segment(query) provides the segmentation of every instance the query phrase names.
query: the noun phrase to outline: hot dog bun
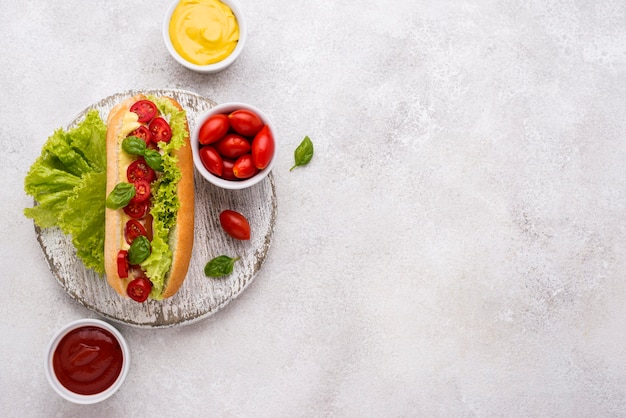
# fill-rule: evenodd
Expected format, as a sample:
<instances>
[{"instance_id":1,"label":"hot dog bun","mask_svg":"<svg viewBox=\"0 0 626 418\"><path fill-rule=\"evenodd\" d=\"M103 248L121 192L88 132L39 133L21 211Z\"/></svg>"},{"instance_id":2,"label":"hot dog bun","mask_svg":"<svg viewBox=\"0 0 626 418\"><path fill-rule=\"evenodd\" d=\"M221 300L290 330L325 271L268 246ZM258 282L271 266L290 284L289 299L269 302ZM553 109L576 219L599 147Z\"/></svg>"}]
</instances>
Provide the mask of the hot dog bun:
<instances>
[{"instance_id":1,"label":"hot dog bun","mask_svg":"<svg viewBox=\"0 0 626 418\"><path fill-rule=\"evenodd\" d=\"M162 290L159 294L153 295L155 299L169 298L177 292L185 279L189 265L193 246L194 220L194 197L193 162L189 136L189 128L185 117L184 130L184 146L170 153L178 160L177 164L181 174L177 184L177 196L179 204L175 224L169 231L168 243L172 254L172 259L169 271L166 275ZM142 93L123 101L112 108L107 119L107 180L106 195L108 196L119 182L128 182L126 170L129 164L128 159L121 147L122 140L133 130L137 123L130 111L130 107L139 100L148 99ZM120 249L128 249L124 234L125 225L129 218L122 209L111 209L107 207L105 214L105 247L104 251L106 276L109 284L120 295L127 296L127 287L134 277L131 273L128 278L119 278L117 257ZM171 98L160 98L160 100L169 100L176 109L182 110L181 105Z\"/></svg>"}]
</instances>

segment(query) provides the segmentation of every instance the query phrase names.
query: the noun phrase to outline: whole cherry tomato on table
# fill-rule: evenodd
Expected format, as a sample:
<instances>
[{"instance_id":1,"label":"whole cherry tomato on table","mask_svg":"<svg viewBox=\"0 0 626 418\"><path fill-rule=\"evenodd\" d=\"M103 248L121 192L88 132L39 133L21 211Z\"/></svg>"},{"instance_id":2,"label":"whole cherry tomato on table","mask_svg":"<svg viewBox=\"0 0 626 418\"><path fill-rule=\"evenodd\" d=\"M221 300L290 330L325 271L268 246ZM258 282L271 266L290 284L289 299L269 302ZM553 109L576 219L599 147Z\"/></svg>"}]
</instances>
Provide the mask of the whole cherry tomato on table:
<instances>
[{"instance_id":1,"label":"whole cherry tomato on table","mask_svg":"<svg viewBox=\"0 0 626 418\"><path fill-rule=\"evenodd\" d=\"M265 125L254 138L252 142L252 159L255 167L262 171L272 160L275 148L274 139L272 133L267 125Z\"/></svg>"},{"instance_id":2,"label":"whole cherry tomato on table","mask_svg":"<svg viewBox=\"0 0 626 418\"><path fill-rule=\"evenodd\" d=\"M220 213L220 224L226 233L233 238L240 240L250 240L250 226L248 221L241 213L231 210L225 210Z\"/></svg>"},{"instance_id":3,"label":"whole cherry tomato on table","mask_svg":"<svg viewBox=\"0 0 626 418\"><path fill-rule=\"evenodd\" d=\"M240 109L232 112L227 116L233 129L240 134L246 136L254 136L260 131L264 124L260 117L254 112L244 109Z\"/></svg>"},{"instance_id":4,"label":"whole cherry tomato on table","mask_svg":"<svg viewBox=\"0 0 626 418\"><path fill-rule=\"evenodd\" d=\"M199 153L200 158L205 168L211 173L217 176L221 177L223 167L222 162L222 158L216 150L211 145L207 145L200 148Z\"/></svg>"},{"instance_id":5,"label":"whole cherry tomato on table","mask_svg":"<svg viewBox=\"0 0 626 418\"><path fill-rule=\"evenodd\" d=\"M251 154L245 154L237 159L234 164L233 169L233 175L239 179L246 179L252 177L260 171L253 163L253 159Z\"/></svg>"},{"instance_id":6,"label":"whole cherry tomato on table","mask_svg":"<svg viewBox=\"0 0 626 418\"><path fill-rule=\"evenodd\" d=\"M200 144L205 145L210 144L219 140L228 132L230 125L227 114L217 114L208 118L201 127L198 135Z\"/></svg>"}]
</instances>

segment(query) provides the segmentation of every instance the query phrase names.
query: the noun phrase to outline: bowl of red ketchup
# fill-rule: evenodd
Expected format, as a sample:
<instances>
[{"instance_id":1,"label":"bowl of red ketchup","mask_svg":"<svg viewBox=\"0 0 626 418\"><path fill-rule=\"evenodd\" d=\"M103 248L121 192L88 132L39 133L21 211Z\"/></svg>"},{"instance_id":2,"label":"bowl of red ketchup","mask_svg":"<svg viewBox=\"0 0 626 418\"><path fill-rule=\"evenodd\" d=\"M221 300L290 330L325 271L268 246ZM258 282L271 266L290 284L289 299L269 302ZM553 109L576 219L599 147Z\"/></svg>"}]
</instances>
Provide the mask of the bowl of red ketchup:
<instances>
[{"instance_id":1,"label":"bowl of red ketchup","mask_svg":"<svg viewBox=\"0 0 626 418\"><path fill-rule=\"evenodd\" d=\"M45 366L46 376L53 389L63 398L76 404L91 404L103 401L113 395L123 383L128 372L130 361L130 355L128 345L120 332L110 324L104 321L96 319L79 319L68 324L55 333L48 346L45 359Z\"/></svg>"}]
</instances>

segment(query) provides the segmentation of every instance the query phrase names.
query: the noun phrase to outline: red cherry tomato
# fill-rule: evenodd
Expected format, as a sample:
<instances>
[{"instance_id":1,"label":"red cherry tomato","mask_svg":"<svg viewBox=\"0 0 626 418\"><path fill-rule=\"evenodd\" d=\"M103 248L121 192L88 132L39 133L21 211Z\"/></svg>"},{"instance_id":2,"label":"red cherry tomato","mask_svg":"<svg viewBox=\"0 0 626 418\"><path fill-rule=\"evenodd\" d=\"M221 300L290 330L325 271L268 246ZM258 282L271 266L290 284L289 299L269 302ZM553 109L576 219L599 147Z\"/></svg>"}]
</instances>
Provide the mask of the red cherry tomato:
<instances>
[{"instance_id":1,"label":"red cherry tomato","mask_svg":"<svg viewBox=\"0 0 626 418\"><path fill-rule=\"evenodd\" d=\"M222 178L228 180L239 180L234 174L233 172L234 160L231 160L224 158L222 162L223 167L222 172Z\"/></svg>"},{"instance_id":2,"label":"red cherry tomato","mask_svg":"<svg viewBox=\"0 0 626 418\"><path fill-rule=\"evenodd\" d=\"M131 201L128 205L123 208L124 212L130 217L134 219L139 219L145 216L148 211L149 205L149 199L141 202L133 202Z\"/></svg>"},{"instance_id":3,"label":"red cherry tomato","mask_svg":"<svg viewBox=\"0 0 626 418\"><path fill-rule=\"evenodd\" d=\"M215 149L219 152L222 157L230 158L235 159L245 154L250 152L251 146L249 142L243 137L237 134L228 134L214 144Z\"/></svg>"},{"instance_id":4,"label":"red cherry tomato","mask_svg":"<svg viewBox=\"0 0 626 418\"><path fill-rule=\"evenodd\" d=\"M130 201L134 203L147 201L149 199L151 192L150 183L142 179L138 179L133 183L135 187L135 192L136 190L135 196Z\"/></svg>"},{"instance_id":5,"label":"red cherry tomato","mask_svg":"<svg viewBox=\"0 0 626 418\"><path fill-rule=\"evenodd\" d=\"M117 258L117 272L119 277L122 278L127 278L128 276L128 267L129 269L127 254L128 256L128 251L124 250L120 250L118 253Z\"/></svg>"},{"instance_id":6,"label":"red cherry tomato","mask_svg":"<svg viewBox=\"0 0 626 418\"><path fill-rule=\"evenodd\" d=\"M254 112L245 109L241 109L232 112L228 116L230 124L235 131L245 136L254 136L260 131L264 124L260 117Z\"/></svg>"},{"instance_id":7,"label":"red cherry tomato","mask_svg":"<svg viewBox=\"0 0 626 418\"><path fill-rule=\"evenodd\" d=\"M136 113L138 116L138 122L143 123L147 123L155 117L157 113L157 108L155 104L148 100L139 100L131 106L130 111Z\"/></svg>"},{"instance_id":8,"label":"red cherry tomato","mask_svg":"<svg viewBox=\"0 0 626 418\"><path fill-rule=\"evenodd\" d=\"M211 173L219 177L223 176L222 175L222 159L218 152L211 146L203 146L199 151L200 158L205 168Z\"/></svg>"},{"instance_id":9,"label":"red cherry tomato","mask_svg":"<svg viewBox=\"0 0 626 418\"><path fill-rule=\"evenodd\" d=\"M220 223L225 232L232 237L239 240L250 240L250 225L246 218L241 214L235 211L229 210L225 210L220 213Z\"/></svg>"},{"instance_id":10,"label":"red cherry tomato","mask_svg":"<svg viewBox=\"0 0 626 418\"><path fill-rule=\"evenodd\" d=\"M146 278L142 277L138 277L130 282L127 287L127 293L130 298L140 303L146 301L151 291L152 287L152 283Z\"/></svg>"},{"instance_id":11,"label":"red cherry tomato","mask_svg":"<svg viewBox=\"0 0 626 418\"><path fill-rule=\"evenodd\" d=\"M151 142L152 135L147 126L143 125L142 125L136 129L129 134L128 136L134 136L139 138L143 140L147 144L145 145L149 145Z\"/></svg>"},{"instance_id":12,"label":"red cherry tomato","mask_svg":"<svg viewBox=\"0 0 626 418\"><path fill-rule=\"evenodd\" d=\"M252 154L245 154L236 160L233 166L233 175L239 179L246 179L252 177L260 171L253 165Z\"/></svg>"},{"instance_id":13,"label":"red cherry tomato","mask_svg":"<svg viewBox=\"0 0 626 418\"><path fill-rule=\"evenodd\" d=\"M135 238L139 236L146 236L147 238L147 233L144 227L139 221L135 219L131 219L126 223L124 233L125 239L128 244L132 244Z\"/></svg>"},{"instance_id":14,"label":"red cherry tomato","mask_svg":"<svg viewBox=\"0 0 626 418\"><path fill-rule=\"evenodd\" d=\"M160 117L157 117L150 122L149 129L152 135L152 139L155 143L162 142L169 142L171 138L172 134L171 128L166 120Z\"/></svg>"},{"instance_id":15,"label":"red cherry tomato","mask_svg":"<svg viewBox=\"0 0 626 418\"><path fill-rule=\"evenodd\" d=\"M215 142L222 138L228 131L230 127L228 116L224 114L216 114L208 118L201 127L198 135L200 144L205 145Z\"/></svg>"},{"instance_id":16,"label":"red cherry tomato","mask_svg":"<svg viewBox=\"0 0 626 418\"><path fill-rule=\"evenodd\" d=\"M262 171L271 161L273 157L275 148L275 144L273 136L269 128L266 124L254 138L252 142L252 159L255 167Z\"/></svg>"},{"instance_id":17,"label":"red cherry tomato","mask_svg":"<svg viewBox=\"0 0 626 418\"><path fill-rule=\"evenodd\" d=\"M139 158L131 163L127 169L127 178L129 182L133 183L139 180L144 180L150 183L156 178L156 172L147 164L143 158Z\"/></svg>"}]
</instances>

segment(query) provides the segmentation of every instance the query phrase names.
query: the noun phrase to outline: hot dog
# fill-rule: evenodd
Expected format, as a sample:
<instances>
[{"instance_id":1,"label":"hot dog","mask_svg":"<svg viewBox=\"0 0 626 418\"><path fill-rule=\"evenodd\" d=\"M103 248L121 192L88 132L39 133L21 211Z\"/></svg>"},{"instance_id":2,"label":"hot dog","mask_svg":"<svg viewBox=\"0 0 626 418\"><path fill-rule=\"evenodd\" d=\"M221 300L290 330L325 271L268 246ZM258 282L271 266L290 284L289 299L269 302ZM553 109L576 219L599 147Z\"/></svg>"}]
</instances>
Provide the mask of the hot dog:
<instances>
[{"instance_id":1,"label":"hot dog","mask_svg":"<svg viewBox=\"0 0 626 418\"><path fill-rule=\"evenodd\" d=\"M145 301L148 297L159 300L173 296L181 286L186 276L191 256L193 241L194 206L193 163L189 137L189 128L184 110L174 99L165 97L158 98L137 95L115 105L107 117L107 132L106 143L107 167L104 258L107 281L116 292L139 302Z\"/></svg>"}]
</instances>

